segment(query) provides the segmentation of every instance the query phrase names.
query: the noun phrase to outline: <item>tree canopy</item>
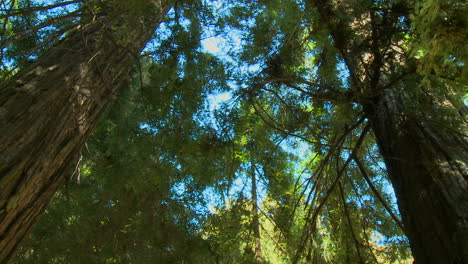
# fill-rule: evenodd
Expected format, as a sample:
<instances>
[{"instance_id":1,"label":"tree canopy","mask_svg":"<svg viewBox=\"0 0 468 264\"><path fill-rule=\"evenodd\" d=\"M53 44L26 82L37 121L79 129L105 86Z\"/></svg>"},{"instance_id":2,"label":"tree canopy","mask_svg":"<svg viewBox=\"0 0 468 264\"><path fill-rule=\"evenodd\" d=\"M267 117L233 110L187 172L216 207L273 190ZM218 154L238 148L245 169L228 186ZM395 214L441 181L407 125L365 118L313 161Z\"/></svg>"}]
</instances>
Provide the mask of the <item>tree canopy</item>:
<instances>
[{"instance_id":1,"label":"tree canopy","mask_svg":"<svg viewBox=\"0 0 468 264\"><path fill-rule=\"evenodd\" d=\"M109 33L125 60L116 57L108 62L133 64L130 80L114 82L121 88L96 95L114 102L104 109L96 126L90 126L89 134L63 172L63 185L57 190L31 234L20 244L12 263L380 263L450 263L467 262L468 214L466 199L468 167L466 121L468 95L466 73L466 2L457 0L326 1L322 0L216 1L175 1L166 15L154 11L153 3L170 1L10 0L0 4L1 89L8 90L17 75L38 65L38 61L84 28L101 23L106 30L85 31L101 35L89 41L99 42ZM7 197L8 168L0 167L0 208L0 219L15 206L16 200ZM9 125L8 101L14 92L5 92L0 99L0 132ZM158 29L149 37L136 38L151 29L134 29L135 25L150 23L152 13ZM115 84L109 76L120 75L119 70L103 73L103 83ZM140 53L133 41L146 45ZM43 69L44 80L54 70ZM96 58L104 63L110 54L100 57Z\"/></svg>"}]
</instances>

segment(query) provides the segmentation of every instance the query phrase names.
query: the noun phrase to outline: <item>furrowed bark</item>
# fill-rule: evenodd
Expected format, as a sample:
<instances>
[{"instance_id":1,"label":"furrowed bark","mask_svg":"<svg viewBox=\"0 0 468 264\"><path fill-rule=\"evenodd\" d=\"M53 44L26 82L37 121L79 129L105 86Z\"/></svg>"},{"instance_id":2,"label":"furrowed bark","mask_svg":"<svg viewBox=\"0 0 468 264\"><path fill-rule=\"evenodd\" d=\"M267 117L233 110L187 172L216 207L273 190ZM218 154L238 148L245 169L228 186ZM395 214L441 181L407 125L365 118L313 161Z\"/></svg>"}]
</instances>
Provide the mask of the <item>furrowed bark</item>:
<instances>
[{"instance_id":1,"label":"furrowed bark","mask_svg":"<svg viewBox=\"0 0 468 264\"><path fill-rule=\"evenodd\" d=\"M460 131L443 122L444 118L439 116L441 111L434 106L433 111L426 112L418 111L409 111L407 106L415 102L402 90L392 89L385 92L376 104L366 106L371 125L387 167L388 172L396 195L406 234L409 239L414 258L417 264L435 263L459 264L468 263L468 190L467 184L468 168L468 145L467 138Z\"/></svg>"},{"instance_id":2,"label":"furrowed bark","mask_svg":"<svg viewBox=\"0 0 468 264\"><path fill-rule=\"evenodd\" d=\"M141 10L133 10L130 15L122 11L117 17L118 11L111 9L124 1L114 1L108 4L105 14L93 14L94 18L88 23L79 26L63 40L53 47L28 68L19 72L13 77L0 85L0 263L8 263L13 256L21 240L29 233L57 189L64 181L73 166L73 161L95 126L102 112L118 92L118 88L126 81L139 53L151 38L154 31L170 8L172 0L140 0Z\"/></svg>"}]
</instances>

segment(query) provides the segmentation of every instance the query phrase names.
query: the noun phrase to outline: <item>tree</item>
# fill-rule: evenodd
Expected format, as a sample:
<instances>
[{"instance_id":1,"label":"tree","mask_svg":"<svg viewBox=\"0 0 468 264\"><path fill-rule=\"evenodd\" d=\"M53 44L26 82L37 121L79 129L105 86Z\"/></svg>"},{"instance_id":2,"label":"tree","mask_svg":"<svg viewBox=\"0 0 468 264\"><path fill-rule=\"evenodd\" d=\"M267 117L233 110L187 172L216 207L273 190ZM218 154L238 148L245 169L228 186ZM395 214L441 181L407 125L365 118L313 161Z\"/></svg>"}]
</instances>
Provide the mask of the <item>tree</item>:
<instances>
[{"instance_id":1,"label":"tree","mask_svg":"<svg viewBox=\"0 0 468 264\"><path fill-rule=\"evenodd\" d=\"M156 40L156 51L146 50L128 94L113 109L89 142L79 167L83 177L80 185L63 188L56 195L45 216L17 258L18 263L54 261L60 263L80 262L80 249L67 246L74 240L88 253L86 262L137 263L148 260L226 263L236 262L309 263L411 263L407 235L416 263L465 263L466 233L466 143L466 67L464 4L459 1L334 1L270 0L262 1L184 2L178 1ZM19 54L12 61L24 69L31 57L23 51L51 33L36 32L17 39L3 52ZM201 42L214 34L225 39L221 43L231 49L218 55L204 53ZM211 114L212 103L207 95L229 84L232 98ZM5 24L4 31L21 31L42 16L33 16L23 23L13 20ZM105 8L100 11L92 8L90 12L102 11L103 17L121 17ZM3 64L2 78L9 78L10 64ZM105 239L95 237L97 228L107 235ZM201 12L200 6L210 6L214 12ZM231 75L226 79L224 65L230 65ZM398 206L393 200L392 189L396 192ZM64 19L63 24L69 26L73 20ZM39 7L28 7L28 12ZM393 211L399 206L400 214Z\"/></svg>"},{"instance_id":2,"label":"tree","mask_svg":"<svg viewBox=\"0 0 468 264\"><path fill-rule=\"evenodd\" d=\"M395 190L406 233L409 238L416 263L462 263L468 261L466 242L468 238L468 228L467 223L468 211L463 197L467 190L466 178L468 157L466 136L462 119L458 112L461 96L456 86L464 84L458 82L444 81L438 76L427 76L426 82L418 83L422 76L416 73L412 60L395 54L398 50L398 43L406 29L398 20L410 16L403 17L404 13L411 8L403 3L393 3L389 5L377 6L360 14L361 21L356 26L360 28L370 27L368 36L361 36L367 44L354 44L352 39L357 38L359 33L350 33L353 29L352 20L339 18L337 22L327 23L336 49L341 53L350 73L352 92L362 106L374 134L387 167L389 175ZM323 20L344 10L345 6L340 6L334 10L325 2L317 2L317 9ZM437 88L449 93L445 96L438 94ZM442 63L446 58L442 57L437 62ZM446 17L451 20L456 17ZM456 72L453 77L458 78Z\"/></svg>"},{"instance_id":3,"label":"tree","mask_svg":"<svg viewBox=\"0 0 468 264\"><path fill-rule=\"evenodd\" d=\"M155 29L171 7L172 1L145 1L127 1L87 2L80 5L82 11L81 18L65 36L27 67L21 69L11 77L2 82L0 89L1 126L0 131L0 187L1 191L0 200L0 263L7 263L13 256L20 241L27 235L57 189L62 184L73 165L75 159L85 141L89 136L104 109L118 92L118 88L126 81L139 53L151 38ZM21 12L21 10L11 10L10 12Z\"/></svg>"},{"instance_id":4,"label":"tree","mask_svg":"<svg viewBox=\"0 0 468 264\"><path fill-rule=\"evenodd\" d=\"M251 158L250 165L251 167L250 172L251 176L251 180L252 212L252 223L251 223L254 235L255 245L254 247L255 259L258 263L262 263L263 261L260 232L259 210L258 205L258 198L257 181L255 164L253 156ZM253 141L252 144L256 144ZM252 150L250 154L252 156Z\"/></svg>"},{"instance_id":5,"label":"tree","mask_svg":"<svg viewBox=\"0 0 468 264\"><path fill-rule=\"evenodd\" d=\"M361 130L362 126L356 126L356 118L368 123L385 162L388 174L396 193L405 233L408 237L416 263L463 263L468 261L466 240L468 236L466 197L467 189L467 166L466 113L462 100L466 92L466 79L463 74L466 57L463 46L466 39L461 33L466 22L461 13L467 6L459 1L421 1L415 4L408 1L299 1L273 1L251 5L250 9L263 10L256 16L255 26L251 26L251 34L246 40L249 49L242 58L250 64L263 58L263 75L252 84L252 89L268 92L286 89L301 93L325 112L343 113L329 121L344 127L344 131ZM356 145L343 169L356 163L351 161L360 148ZM337 179L329 190L328 199L338 185L342 174L338 174ZM311 60L309 69L303 64Z\"/></svg>"}]
</instances>

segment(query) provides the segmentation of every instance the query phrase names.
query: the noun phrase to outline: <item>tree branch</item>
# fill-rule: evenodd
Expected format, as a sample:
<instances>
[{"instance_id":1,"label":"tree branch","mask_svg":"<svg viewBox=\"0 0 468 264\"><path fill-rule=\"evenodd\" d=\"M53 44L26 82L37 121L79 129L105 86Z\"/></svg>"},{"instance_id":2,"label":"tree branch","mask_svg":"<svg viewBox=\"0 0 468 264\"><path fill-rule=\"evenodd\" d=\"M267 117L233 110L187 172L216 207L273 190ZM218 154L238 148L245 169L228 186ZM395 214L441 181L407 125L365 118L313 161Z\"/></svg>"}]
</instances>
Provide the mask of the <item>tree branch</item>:
<instances>
[{"instance_id":1,"label":"tree branch","mask_svg":"<svg viewBox=\"0 0 468 264\"><path fill-rule=\"evenodd\" d=\"M356 236L355 232L353 228L352 223L348 210L341 182L338 182L339 191L340 195L344 208L345 213L350 229L353 239L357 252L358 256L360 260L360 263L364 264L365 263L362 256L360 251L359 242Z\"/></svg>"},{"instance_id":2,"label":"tree branch","mask_svg":"<svg viewBox=\"0 0 468 264\"><path fill-rule=\"evenodd\" d=\"M370 129L370 125L366 124L359 137L351 153L348 157L343 166L339 171L335 179L330 186L327 191L323 199L314 211L311 217L307 217L310 222L311 227L315 225L318 215L330 196L332 192L335 188L351 161L353 157L357 152L360 148L362 144L365 137ZM295 255L293 263L298 263L301 252L304 250L304 244L306 243L301 243L298 248ZM304 235L303 238L308 236L309 235ZM359 121L363 122L363 118ZM308 216L311 214L309 212ZM300 239L303 240L305 239Z\"/></svg>"},{"instance_id":3,"label":"tree branch","mask_svg":"<svg viewBox=\"0 0 468 264\"><path fill-rule=\"evenodd\" d=\"M267 90L269 89L264 87L267 83L281 83L293 89L298 91L311 97L312 100L324 101L328 101L336 103L353 102L353 94L349 91L342 91L334 87L327 85L323 85L318 83L312 82L298 78L273 78L260 82L253 87L260 89ZM293 83L300 83L321 89L319 91L315 92L308 91L301 88Z\"/></svg>"},{"instance_id":4,"label":"tree branch","mask_svg":"<svg viewBox=\"0 0 468 264\"><path fill-rule=\"evenodd\" d=\"M81 0L71 0L73 1L68 1L60 3L44 6L32 7L28 8L10 9L0 9L0 12L8 12L8 13L4 15L0 15L0 19L7 18L13 16L23 16L36 11L42 11L52 9L59 7L62 7L67 5L79 3L84 2Z\"/></svg>"},{"instance_id":5,"label":"tree branch","mask_svg":"<svg viewBox=\"0 0 468 264\"><path fill-rule=\"evenodd\" d=\"M367 174L366 170L357 156L358 155L354 155L353 158L365 180L368 184L371 189L374 193L377 198L390 215L395 222L400 228L403 232L404 230L403 225L400 219L395 215L386 202L375 187Z\"/></svg>"}]
</instances>

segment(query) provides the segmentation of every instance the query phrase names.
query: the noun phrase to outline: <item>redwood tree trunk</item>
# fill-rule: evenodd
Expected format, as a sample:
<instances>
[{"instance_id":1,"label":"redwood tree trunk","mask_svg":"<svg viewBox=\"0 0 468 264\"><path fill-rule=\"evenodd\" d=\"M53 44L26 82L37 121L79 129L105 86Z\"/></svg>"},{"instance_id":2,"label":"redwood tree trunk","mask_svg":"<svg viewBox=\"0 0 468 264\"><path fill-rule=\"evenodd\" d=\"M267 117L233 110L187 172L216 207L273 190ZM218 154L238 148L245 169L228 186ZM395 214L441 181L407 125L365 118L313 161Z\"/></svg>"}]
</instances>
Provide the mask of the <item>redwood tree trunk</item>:
<instances>
[{"instance_id":1,"label":"redwood tree trunk","mask_svg":"<svg viewBox=\"0 0 468 264\"><path fill-rule=\"evenodd\" d=\"M105 14L95 14L91 22L77 26L73 32L42 56L28 68L19 72L11 79L0 85L0 263L8 263L14 255L20 241L29 233L57 189L69 173L75 157L95 126L104 108L109 104L121 85L126 81L139 53L150 39L154 31L172 5L170 0L115 1L109 3ZM134 8L130 13L118 12L111 8L132 2L140 8ZM116 18L117 13L126 15Z\"/></svg>"},{"instance_id":2,"label":"redwood tree trunk","mask_svg":"<svg viewBox=\"0 0 468 264\"><path fill-rule=\"evenodd\" d=\"M400 211L416 264L435 263L439 264L468 263L468 194L467 181L468 147L466 136L462 135L461 129L450 126L449 116L441 117L442 109L441 105L433 105L432 110L418 111L416 106L412 111L408 106L415 105L416 99L411 100L403 89L395 90L387 90L377 103L367 106L367 112L396 194Z\"/></svg>"}]
</instances>

